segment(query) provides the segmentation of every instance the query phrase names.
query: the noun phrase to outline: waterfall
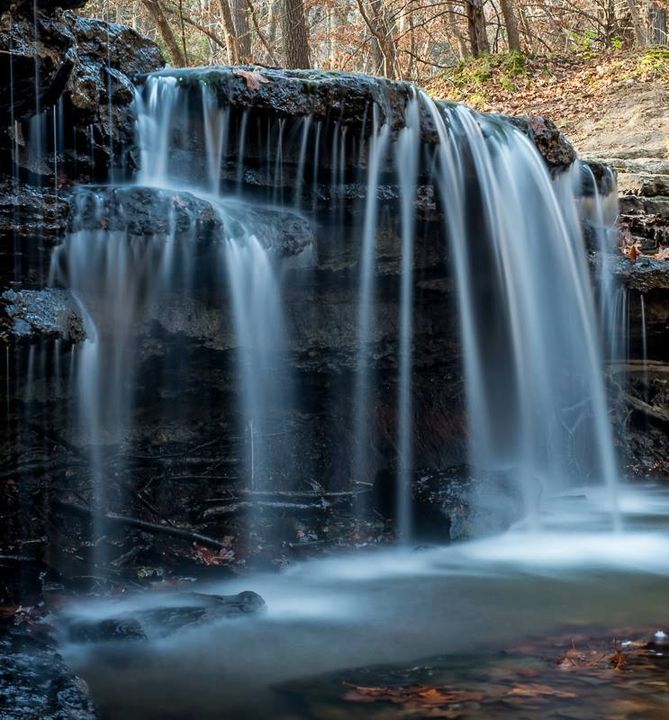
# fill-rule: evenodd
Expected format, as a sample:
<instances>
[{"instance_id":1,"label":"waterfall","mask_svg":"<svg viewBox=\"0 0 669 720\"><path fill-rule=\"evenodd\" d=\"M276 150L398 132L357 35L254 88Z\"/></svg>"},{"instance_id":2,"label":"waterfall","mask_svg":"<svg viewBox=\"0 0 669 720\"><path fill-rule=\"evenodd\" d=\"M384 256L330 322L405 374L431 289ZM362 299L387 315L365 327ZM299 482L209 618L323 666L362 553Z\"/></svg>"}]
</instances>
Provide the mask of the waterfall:
<instances>
[{"instance_id":1,"label":"waterfall","mask_svg":"<svg viewBox=\"0 0 669 720\"><path fill-rule=\"evenodd\" d=\"M403 541L411 538L411 489L413 465L412 371L413 313L413 282L415 219L415 208L419 161L421 149L420 134L419 99L413 94L409 100L406 113L406 126L401 132L398 140L397 159L400 190L401 259L400 317L399 338L398 415L397 510L398 534Z\"/></svg>"},{"instance_id":2,"label":"waterfall","mask_svg":"<svg viewBox=\"0 0 669 720\"><path fill-rule=\"evenodd\" d=\"M136 140L140 153L140 167L130 185L75 189L70 233L52 255L51 283L69 288L84 320L86 339L76 350L73 381L77 400L75 436L88 448L92 505L97 524L93 531L98 539L106 534L105 516L130 488L119 479L125 475L124 461L136 434L136 399L143 340L151 323L175 296L187 300L195 287L213 272L213 299L222 307L229 307L239 376L239 435L247 451L243 460L247 481L245 492L266 491L290 475L293 447L289 429L282 423L281 414L291 397L291 382L283 363L286 330L282 310L279 251L280 231L253 208L220 194L221 166L227 153L230 118L229 109L219 107L214 91L204 84L201 88L200 140L203 144L204 173L190 144L189 100L181 93L174 77L151 77L136 95ZM109 495L110 483L121 483L121 494ZM101 564L106 561L101 548L93 560ZM188 163L178 152L190 152ZM281 174L280 151L275 166Z\"/></svg>"},{"instance_id":3,"label":"waterfall","mask_svg":"<svg viewBox=\"0 0 669 720\"><path fill-rule=\"evenodd\" d=\"M370 140L367 174L366 199L362 232L362 244L359 265L359 291L357 329L357 346L354 394L354 448L351 475L356 483L369 483L371 479L369 409L371 398L371 369L370 356L374 315L373 311L376 269L375 264L376 239L378 223L378 190L380 173L387 149L389 132L385 124L380 126L375 112L373 123L372 136Z\"/></svg>"},{"instance_id":4,"label":"waterfall","mask_svg":"<svg viewBox=\"0 0 669 720\"><path fill-rule=\"evenodd\" d=\"M591 172L582 182L578 165L552 179L537 148L515 124L453 105L436 103L423 93L408 86L403 128L388 123L388 104L372 101L351 125L336 114L266 117L255 108L230 105L213 76L184 72L178 75L150 74L136 90L136 140L140 163L130 186L77 190L72 232L53 255L53 280L72 289L86 323L87 339L76 352L78 423L89 447L96 505L108 510L111 500L105 493L110 451L132 442L141 336L169 297L190 295L204 275L212 285L208 298L226 308L234 335L236 424L243 446L244 492L252 498L279 490L294 473L299 448L288 418L303 398L290 359L293 325L285 309L284 270L301 266L283 261L275 218L257 213L263 203L316 221L325 207L337 230L325 233L319 248L352 258L346 279L353 291L351 373L336 386L351 396L345 473L355 492L376 482L381 387L395 388L384 409L393 475L396 530L402 542L412 539L412 482L421 461L415 450L421 404L416 400L415 338L416 286L422 281L417 254L426 240L441 244L457 300L462 367L465 387L470 465L484 479L492 478L490 504L511 485L533 523L540 526L545 500L588 484L606 485L615 524L618 475L603 370L604 357L613 355L615 315L620 295L602 258L597 282L602 314L597 313L582 230L586 214L602 257L613 241L612 222ZM428 238L416 205L425 187L433 194L441 224L438 238ZM161 209L138 224L125 210L145 191ZM381 256L395 241L398 262L383 280ZM376 361L392 345L394 377ZM397 313L378 312L376 303L391 296ZM590 189L588 209L579 198L586 184ZM215 227L203 238L204 217ZM436 140L425 144L425 123ZM388 341L388 322L395 322L394 337ZM122 459L116 459L113 471L122 473ZM54 133L63 129L54 113ZM400 230L388 241L389 226ZM359 502L360 518L370 509ZM351 209L359 201L360 217Z\"/></svg>"},{"instance_id":5,"label":"waterfall","mask_svg":"<svg viewBox=\"0 0 669 720\"><path fill-rule=\"evenodd\" d=\"M438 106L423 95L440 138L436 180L446 217L450 257L457 285L468 405L470 458L474 466L485 473L501 473L513 479L522 492L527 514L539 523L542 500L585 484L602 483L608 487L613 521L616 525L618 470L609 420L596 315L584 246L577 222L573 180L568 174L553 183L536 149L519 130L507 123L479 115L464 107ZM476 176L476 183L465 182L471 172Z\"/></svg>"}]
</instances>

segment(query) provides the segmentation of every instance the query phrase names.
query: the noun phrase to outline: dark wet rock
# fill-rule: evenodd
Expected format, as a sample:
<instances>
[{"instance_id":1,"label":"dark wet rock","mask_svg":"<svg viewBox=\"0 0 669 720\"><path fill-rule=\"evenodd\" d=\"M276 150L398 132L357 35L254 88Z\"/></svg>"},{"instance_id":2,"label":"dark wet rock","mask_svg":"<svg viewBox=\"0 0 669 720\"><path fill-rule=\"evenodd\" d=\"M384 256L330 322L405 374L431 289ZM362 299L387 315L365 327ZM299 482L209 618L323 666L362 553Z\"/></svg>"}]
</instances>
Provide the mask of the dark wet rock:
<instances>
[{"instance_id":1,"label":"dark wet rock","mask_svg":"<svg viewBox=\"0 0 669 720\"><path fill-rule=\"evenodd\" d=\"M446 543L497 534L505 531L523 516L523 502L520 490L511 472L487 473L476 472L466 464L442 469L421 469L415 471L412 484L412 501L411 512L412 540L421 543ZM378 474L375 480L373 495L373 508L383 516L394 520L397 510L395 487L391 473L387 470Z\"/></svg>"},{"instance_id":2,"label":"dark wet rock","mask_svg":"<svg viewBox=\"0 0 669 720\"><path fill-rule=\"evenodd\" d=\"M0 168L9 177L18 151L18 171L21 178L37 185L55 185L106 178L112 164L123 163L122 155L132 141L133 125L131 107L133 90L130 78L138 73L156 70L165 64L156 44L128 27L75 15L69 11L55 10L48 2L43 12L24 14L6 13L0 17L0 77L4 87L14 89L0 97L0 111L8 121L6 127L0 127ZM64 144L54 157L53 148L49 146L54 115L59 118ZM34 139L41 133L47 143L41 152Z\"/></svg>"},{"instance_id":3,"label":"dark wet rock","mask_svg":"<svg viewBox=\"0 0 669 720\"><path fill-rule=\"evenodd\" d=\"M551 171L560 171L568 169L576 159L577 155L575 150L557 127L552 120L539 116L521 116L517 117L507 116L499 116L514 124L526 134L535 145Z\"/></svg>"},{"instance_id":4,"label":"dark wet rock","mask_svg":"<svg viewBox=\"0 0 669 720\"><path fill-rule=\"evenodd\" d=\"M0 183L0 238L10 238L32 239L36 237L55 238L62 236L67 226L67 219L69 211L69 201L67 192L57 193L47 189L39 189L26 184L15 185L10 182Z\"/></svg>"},{"instance_id":5,"label":"dark wet rock","mask_svg":"<svg viewBox=\"0 0 669 720\"><path fill-rule=\"evenodd\" d=\"M164 235L191 235L199 240L208 241L222 236L223 219L220 213L208 202L188 193L133 186L100 188L80 188L73 194L69 225L69 232L92 231L99 230L123 232L130 237L148 237Z\"/></svg>"},{"instance_id":6,"label":"dark wet rock","mask_svg":"<svg viewBox=\"0 0 669 720\"><path fill-rule=\"evenodd\" d=\"M582 181L582 190L583 195L588 196L592 195L595 188L601 197L606 197L612 193L618 191L617 184L617 174L614 168L603 162L595 160L582 159L579 163Z\"/></svg>"},{"instance_id":7,"label":"dark wet rock","mask_svg":"<svg viewBox=\"0 0 669 720\"><path fill-rule=\"evenodd\" d=\"M654 259L650 257L643 256L632 262L622 257L617 260L616 272L625 287L629 289L644 293L654 290L669 290L669 261Z\"/></svg>"},{"instance_id":8,"label":"dark wet rock","mask_svg":"<svg viewBox=\"0 0 669 720\"><path fill-rule=\"evenodd\" d=\"M206 244L226 237L237 242L245 242L248 233L256 232L258 240L267 248L273 250L281 257L297 256L313 243L313 230L309 221L296 213L236 201L219 204L196 196L190 192L133 186L81 188L73 193L70 211L69 232L102 230L122 232L131 237L150 237L168 235L187 236L200 243Z\"/></svg>"},{"instance_id":9,"label":"dark wet rock","mask_svg":"<svg viewBox=\"0 0 669 720\"><path fill-rule=\"evenodd\" d=\"M234 595L224 596L199 593L185 593L168 597L163 606L121 614L116 617L99 620L78 620L66 623L66 632L71 640L78 643L89 643L144 640L148 637L164 637L187 627L256 614L264 611L267 607L264 601L256 592L244 591Z\"/></svg>"},{"instance_id":10,"label":"dark wet rock","mask_svg":"<svg viewBox=\"0 0 669 720\"><path fill-rule=\"evenodd\" d=\"M47 626L36 624L21 624L0 626L0 718L8 720L94 720L97 716L86 683L74 674L57 652L57 645Z\"/></svg>"},{"instance_id":11,"label":"dark wet rock","mask_svg":"<svg viewBox=\"0 0 669 720\"><path fill-rule=\"evenodd\" d=\"M112 641L132 640L133 641L146 639L145 633L139 621L132 618L108 618L97 621L81 621L71 624L68 629L68 634L71 641L79 643L92 643Z\"/></svg>"},{"instance_id":12,"label":"dark wet rock","mask_svg":"<svg viewBox=\"0 0 669 720\"><path fill-rule=\"evenodd\" d=\"M175 78L180 87L193 93L194 103L200 98L201 82L215 90L220 103L237 112L250 111L288 121L290 126L284 134L289 135L292 126L306 117L348 128L355 134L369 136L373 130L372 107L376 108L378 123L387 123L393 137L407 124L405 118L407 103L416 90L411 83L355 74L309 70L290 70L248 68L260 72L270 81L256 90L249 88L245 80L234 72L232 67L167 70L166 74ZM511 117L499 115L500 121L513 123L531 139L552 171L560 171L569 167L577 157L574 149L550 119L539 117ZM422 140L429 144L437 144L438 136L430 113L422 106L420 119ZM296 162L299 149L284 146L284 163ZM346 159L350 169L358 165L358 155ZM248 144L244 151L248 157L253 158L254 148ZM258 184L264 184L261 175L250 176ZM325 166L331 161L322 156L319 161Z\"/></svg>"},{"instance_id":13,"label":"dark wet rock","mask_svg":"<svg viewBox=\"0 0 669 720\"><path fill-rule=\"evenodd\" d=\"M32 290L21 290L7 289L0 297L0 336L6 342L29 341L38 338L47 338L60 339L69 343L81 342L86 336L82 319L75 302L68 291L56 289Z\"/></svg>"}]
</instances>

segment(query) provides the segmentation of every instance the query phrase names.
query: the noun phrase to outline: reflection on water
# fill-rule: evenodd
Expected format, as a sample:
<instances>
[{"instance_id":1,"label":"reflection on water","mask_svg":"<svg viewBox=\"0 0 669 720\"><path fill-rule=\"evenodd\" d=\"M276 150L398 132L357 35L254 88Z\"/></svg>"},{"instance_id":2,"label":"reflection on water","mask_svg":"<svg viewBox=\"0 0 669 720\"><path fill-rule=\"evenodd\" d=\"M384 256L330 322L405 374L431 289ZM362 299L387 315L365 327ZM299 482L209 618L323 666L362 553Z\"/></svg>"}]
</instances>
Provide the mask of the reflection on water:
<instances>
[{"instance_id":1,"label":"reflection on water","mask_svg":"<svg viewBox=\"0 0 669 720\"><path fill-rule=\"evenodd\" d=\"M405 662L435 655L486 655L532 637L540 637L565 627L577 628L664 625L669 584L669 495L654 486L621 493L625 530L616 535L607 528L604 497L588 490L555 501L549 526L540 535L519 526L502 536L443 548L389 550L303 563L278 574L263 574L196 588L200 592L228 594L248 589L262 594L269 608L264 615L197 626L162 639L150 639L145 644L67 646L66 657L88 681L107 718L213 718L304 717L293 695L272 690L277 684L335 670L373 664ZM91 602L69 608L71 616L108 617L123 611L175 603L166 593L148 593L121 600Z\"/></svg>"}]
</instances>

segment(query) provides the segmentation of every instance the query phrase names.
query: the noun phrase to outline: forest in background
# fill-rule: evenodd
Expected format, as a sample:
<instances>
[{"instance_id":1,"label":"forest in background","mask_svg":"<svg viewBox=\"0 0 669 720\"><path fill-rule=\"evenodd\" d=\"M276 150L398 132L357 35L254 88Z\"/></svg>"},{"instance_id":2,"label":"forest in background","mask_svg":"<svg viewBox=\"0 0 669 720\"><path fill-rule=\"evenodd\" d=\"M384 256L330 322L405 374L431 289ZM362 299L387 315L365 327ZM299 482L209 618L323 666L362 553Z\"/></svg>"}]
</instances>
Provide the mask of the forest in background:
<instances>
[{"instance_id":1,"label":"forest in background","mask_svg":"<svg viewBox=\"0 0 669 720\"><path fill-rule=\"evenodd\" d=\"M251 64L367 73L426 84L477 57L500 54L531 56L564 56L575 53L667 46L669 0L129 0L95 0L85 7L88 15L130 25L158 41L173 66L194 66L220 64Z\"/></svg>"}]
</instances>

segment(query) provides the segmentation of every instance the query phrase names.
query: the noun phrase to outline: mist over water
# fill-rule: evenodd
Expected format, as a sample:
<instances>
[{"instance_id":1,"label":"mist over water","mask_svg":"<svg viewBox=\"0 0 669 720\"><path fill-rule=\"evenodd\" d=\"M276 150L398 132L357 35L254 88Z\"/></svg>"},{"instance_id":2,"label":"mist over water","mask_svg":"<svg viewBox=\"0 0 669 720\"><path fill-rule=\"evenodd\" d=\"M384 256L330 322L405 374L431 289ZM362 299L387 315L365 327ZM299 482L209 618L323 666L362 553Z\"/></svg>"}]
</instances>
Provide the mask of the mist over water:
<instances>
[{"instance_id":1,"label":"mist over water","mask_svg":"<svg viewBox=\"0 0 669 720\"><path fill-rule=\"evenodd\" d=\"M225 594L251 588L265 597L269 609L263 616L186 629L169 638L150 640L128 659L128 645L67 646L66 656L83 674L112 718L141 712L144 717L219 717L221 712L243 719L265 714L286 719L300 713L279 687L282 683L335 670L380 663L416 663L433 655L476 658L531 639L565 631L577 633L641 623L662 628L666 617L662 600L669 576L669 498L664 490L650 486L620 493L620 505L626 531L623 538L611 531L606 498L594 491L561 499L547 508L551 518L542 532L520 524L502 536L442 548L382 550L302 563L283 572L264 574L199 587L206 592ZM169 594L155 593L74 606L69 612L89 618L114 616L122 610L137 610L175 603Z\"/></svg>"}]
</instances>

